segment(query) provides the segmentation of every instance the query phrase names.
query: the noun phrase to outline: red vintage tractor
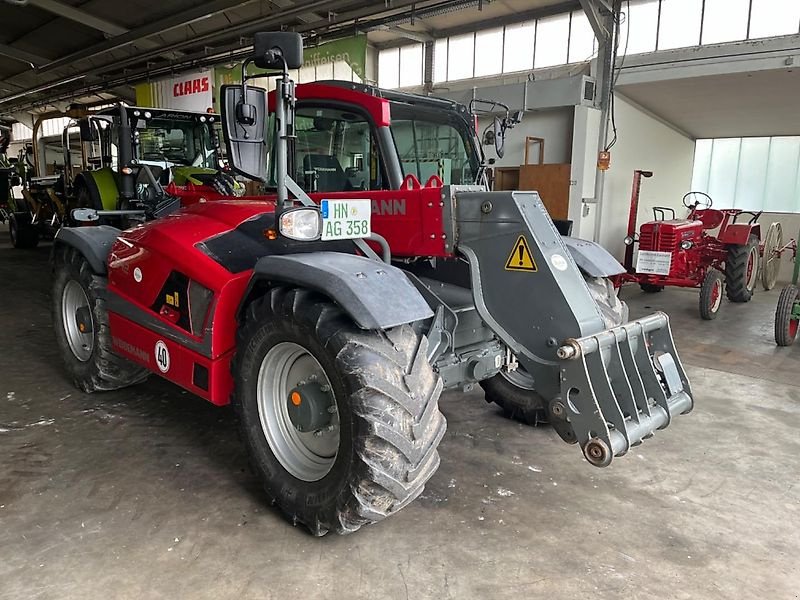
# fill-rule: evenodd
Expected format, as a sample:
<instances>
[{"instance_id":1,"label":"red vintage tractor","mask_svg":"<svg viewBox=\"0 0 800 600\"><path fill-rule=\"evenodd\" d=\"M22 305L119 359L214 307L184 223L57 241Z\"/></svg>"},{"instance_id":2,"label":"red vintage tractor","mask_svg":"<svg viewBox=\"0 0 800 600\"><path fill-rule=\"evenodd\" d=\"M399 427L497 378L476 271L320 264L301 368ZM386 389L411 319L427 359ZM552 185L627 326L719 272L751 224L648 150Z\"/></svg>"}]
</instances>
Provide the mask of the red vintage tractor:
<instances>
[{"instance_id":1,"label":"red vintage tractor","mask_svg":"<svg viewBox=\"0 0 800 600\"><path fill-rule=\"evenodd\" d=\"M297 33L255 34L255 56L243 65L243 84L222 87L223 122L230 166L243 175L266 183L275 193L260 199L197 203L125 231L108 226L61 228L54 243L53 312L56 338L69 376L86 392L114 389L139 382L153 372L213 403L234 405L253 467L277 508L318 535L350 532L398 511L416 498L439 466L438 446L447 425L437 403L443 389L469 390L478 385L510 415L532 423L545 417L564 441L578 445L589 464L604 467L693 407L691 388L674 346L667 316L660 312L630 322L608 278L624 270L600 245L560 237L536 192L488 191L484 165L469 110L457 103L340 81L294 87L288 72L302 65L302 41ZM276 93L249 86L246 68L251 61L277 79Z\"/></svg>"},{"instance_id":2,"label":"red vintage tractor","mask_svg":"<svg viewBox=\"0 0 800 600\"><path fill-rule=\"evenodd\" d=\"M705 320L715 319L721 307L724 291L732 302L748 302L752 297L758 279L760 255L761 225L757 222L761 213L744 211L737 209L713 209L711 196L703 192L690 192L684 195L683 204L689 211L685 219L676 218L675 209L668 207L654 207L654 220L643 223L636 234L637 217L642 178L649 178L654 174L650 171L636 170L634 174L624 261L626 272L617 281L639 283L642 290L649 293L657 293L667 286L700 288L700 315ZM638 243L637 265L633 265L634 247ZM748 216L747 223L736 223L741 216Z\"/></svg>"}]
</instances>

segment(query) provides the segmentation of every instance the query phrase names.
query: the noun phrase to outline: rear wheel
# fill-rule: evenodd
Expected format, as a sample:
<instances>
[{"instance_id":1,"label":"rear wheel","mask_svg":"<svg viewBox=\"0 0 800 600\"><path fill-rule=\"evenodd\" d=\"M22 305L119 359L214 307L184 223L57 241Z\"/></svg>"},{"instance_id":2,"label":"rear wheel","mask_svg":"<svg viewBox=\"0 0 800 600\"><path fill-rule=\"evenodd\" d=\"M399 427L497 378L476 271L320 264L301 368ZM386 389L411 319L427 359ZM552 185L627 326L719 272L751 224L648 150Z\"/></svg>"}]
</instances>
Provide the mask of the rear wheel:
<instances>
[{"instance_id":1,"label":"rear wheel","mask_svg":"<svg viewBox=\"0 0 800 600\"><path fill-rule=\"evenodd\" d=\"M438 446L447 425L437 406L443 385L426 358L427 339L407 324L387 331L362 331L335 305L321 295L298 288L277 288L250 305L240 333L233 369L236 387L235 405L251 463L271 499L291 521L304 524L317 536L328 532L349 533L398 511L418 496L439 465Z\"/></svg>"},{"instance_id":2,"label":"rear wheel","mask_svg":"<svg viewBox=\"0 0 800 600\"><path fill-rule=\"evenodd\" d=\"M722 274L715 269L709 269L701 285L699 300L699 308L701 317L705 320L711 320L716 319L722 304L724 282Z\"/></svg>"},{"instance_id":3,"label":"rear wheel","mask_svg":"<svg viewBox=\"0 0 800 600\"><path fill-rule=\"evenodd\" d=\"M775 316L775 327L774 332L776 344L780 346L789 346L793 344L798 332L798 320L794 316L794 309L800 295L800 291L795 285L790 285L783 288L780 295L777 306Z\"/></svg>"},{"instance_id":4,"label":"rear wheel","mask_svg":"<svg viewBox=\"0 0 800 600\"><path fill-rule=\"evenodd\" d=\"M726 259L725 274L727 297L734 302L748 302L752 297L758 278L759 257L758 240L757 236L750 236L748 244L729 247Z\"/></svg>"},{"instance_id":5,"label":"rear wheel","mask_svg":"<svg viewBox=\"0 0 800 600\"><path fill-rule=\"evenodd\" d=\"M77 387L85 392L113 390L143 381L148 376L148 371L113 353L108 320L102 293L105 283L103 278L94 275L89 264L80 253L69 247L57 249L52 301L53 305L53 321L57 342L66 368Z\"/></svg>"},{"instance_id":6,"label":"rear wheel","mask_svg":"<svg viewBox=\"0 0 800 600\"><path fill-rule=\"evenodd\" d=\"M494 403L501 407L505 416L532 425L548 422L548 401L535 391L536 387L532 376L522 367L518 367L514 372L502 371L493 377L480 382L485 392L485 400L490 403ZM626 303L620 300L610 279L584 277L592 297L601 313L605 327L610 328L620 325L628 320L628 308Z\"/></svg>"},{"instance_id":7,"label":"rear wheel","mask_svg":"<svg viewBox=\"0 0 800 600\"><path fill-rule=\"evenodd\" d=\"M27 213L12 213L9 217L9 233L13 247L19 249L27 249L34 248L38 245L39 239L38 229L31 223L31 216Z\"/></svg>"}]
</instances>

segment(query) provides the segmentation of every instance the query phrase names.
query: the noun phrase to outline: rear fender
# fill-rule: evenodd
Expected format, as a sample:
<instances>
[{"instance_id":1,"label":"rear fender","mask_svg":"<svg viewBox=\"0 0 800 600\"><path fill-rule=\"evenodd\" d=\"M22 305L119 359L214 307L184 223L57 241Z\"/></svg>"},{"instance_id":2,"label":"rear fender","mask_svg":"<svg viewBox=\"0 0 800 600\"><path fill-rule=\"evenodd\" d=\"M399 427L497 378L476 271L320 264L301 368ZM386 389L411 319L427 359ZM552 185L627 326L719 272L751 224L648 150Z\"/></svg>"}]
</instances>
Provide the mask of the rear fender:
<instances>
[{"instance_id":1,"label":"rear fender","mask_svg":"<svg viewBox=\"0 0 800 600\"><path fill-rule=\"evenodd\" d=\"M610 278L626 272L624 267L604 248L595 242L563 236L562 239L579 269L592 278L602 277Z\"/></svg>"},{"instance_id":2,"label":"rear fender","mask_svg":"<svg viewBox=\"0 0 800 600\"><path fill-rule=\"evenodd\" d=\"M84 185L89 191L89 195L92 200L93 206L89 207L98 210L116 210L119 196L118 186L115 172L109 166L95 171L84 171L76 177L75 186Z\"/></svg>"},{"instance_id":3,"label":"rear fender","mask_svg":"<svg viewBox=\"0 0 800 600\"><path fill-rule=\"evenodd\" d=\"M732 224L728 226L720 232L718 238L721 243L728 245L745 245L748 243L750 236L756 236L760 241L761 235L760 223L752 225L744 223L739 224Z\"/></svg>"},{"instance_id":4,"label":"rear fender","mask_svg":"<svg viewBox=\"0 0 800 600\"><path fill-rule=\"evenodd\" d=\"M248 304L275 284L288 284L314 290L328 296L346 312L361 329L382 330L434 317L433 312L428 304L403 271L393 266L360 256L336 252L313 252L300 254L265 256L256 263L252 277L239 310L240 320Z\"/></svg>"},{"instance_id":5,"label":"rear fender","mask_svg":"<svg viewBox=\"0 0 800 600\"><path fill-rule=\"evenodd\" d=\"M107 258L113 244L121 232L119 229L105 225L87 227L63 227L58 230L54 239L52 253L53 257L59 249L67 246L73 248L82 254L90 265L95 274L106 275L107 271Z\"/></svg>"}]
</instances>

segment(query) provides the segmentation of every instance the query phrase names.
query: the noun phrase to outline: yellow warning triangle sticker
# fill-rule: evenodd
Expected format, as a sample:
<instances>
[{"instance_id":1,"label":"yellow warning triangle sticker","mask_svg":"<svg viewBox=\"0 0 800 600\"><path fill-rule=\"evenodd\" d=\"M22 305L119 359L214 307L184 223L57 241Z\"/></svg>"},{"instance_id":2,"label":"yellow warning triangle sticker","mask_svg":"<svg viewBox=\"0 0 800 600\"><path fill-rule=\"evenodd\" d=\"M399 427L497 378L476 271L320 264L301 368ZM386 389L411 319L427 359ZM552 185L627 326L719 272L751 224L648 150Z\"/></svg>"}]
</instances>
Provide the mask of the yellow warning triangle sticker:
<instances>
[{"instance_id":1,"label":"yellow warning triangle sticker","mask_svg":"<svg viewBox=\"0 0 800 600\"><path fill-rule=\"evenodd\" d=\"M505 270L511 271L532 272L536 272L538 269L534 259L524 235L520 235L515 244L505 264Z\"/></svg>"}]
</instances>

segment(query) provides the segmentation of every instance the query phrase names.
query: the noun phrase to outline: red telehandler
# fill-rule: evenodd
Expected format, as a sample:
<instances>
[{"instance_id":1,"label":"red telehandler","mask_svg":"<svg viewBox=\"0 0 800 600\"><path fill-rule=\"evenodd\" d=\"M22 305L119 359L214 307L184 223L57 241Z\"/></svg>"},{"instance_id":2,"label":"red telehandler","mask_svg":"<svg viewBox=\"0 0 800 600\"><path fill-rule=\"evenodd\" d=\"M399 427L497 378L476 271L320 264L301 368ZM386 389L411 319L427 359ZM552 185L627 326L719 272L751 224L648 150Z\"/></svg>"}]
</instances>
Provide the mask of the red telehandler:
<instances>
[{"instance_id":1,"label":"red telehandler","mask_svg":"<svg viewBox=\"0 0 800 600\"><path fill-rule=\"evenodd\" d=\"M243 84L222 87L223 123L229 158L235 171L273 187L274 195L262 199L198 203L124 232L106 225L61 229L54 245L54 312L56 335L68 372L79 388L89 393L134 384L155 373L216 404L234 404L251 461L270 498L294 522L301 522L316 535L351 532L396 512L418 496L439 465L438 447L447 425L437 405L442 390L484 387L487 398L527 421L547 418L564 441L578 445L589 464L604 467L693 407L690 386L674 346L666 314L656 313L630 322L608 279L624 270L602 247L560 237L536 192L489 192L470 113L457 103L339 82L296 87L287 74L302 64L301 36L283 32L256 34L253 57L243 65ZM251 62L278 79L275 94L249 85L246 68Z\"/></svg>"}]
</instances>

